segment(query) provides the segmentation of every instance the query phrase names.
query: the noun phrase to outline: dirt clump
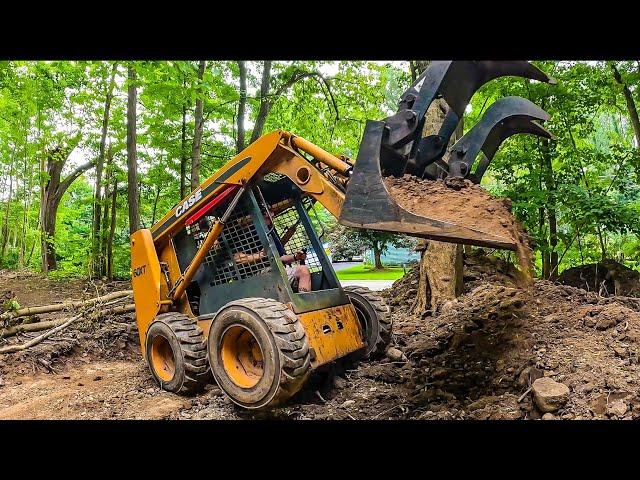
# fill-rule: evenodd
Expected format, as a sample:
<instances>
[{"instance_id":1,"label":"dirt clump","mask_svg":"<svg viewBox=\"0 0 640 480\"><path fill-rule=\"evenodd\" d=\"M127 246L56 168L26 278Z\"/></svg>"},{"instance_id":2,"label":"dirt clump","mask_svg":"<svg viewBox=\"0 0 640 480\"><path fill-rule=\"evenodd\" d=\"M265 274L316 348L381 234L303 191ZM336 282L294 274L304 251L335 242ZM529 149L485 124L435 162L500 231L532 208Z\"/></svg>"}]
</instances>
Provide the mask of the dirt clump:
<instances>
[{"instance_id":1,"label":"dirt clump","mask_svg":"<svg viewBox=\"0 0 640 480\"><path fill-rule=\"evenodd\" d=\"M528 236L520 224L511 213L511 200L506 198L496 198L481 187L466 179L449 178L436 180L424 180L411 175L405 175L399 178L391 176L383 179L387 190L401 207L415 214L446 222L450 222L477 231L494 236L502 237L515 244L521 270L523 274L522 282L528 283L533 277L533 259Z\"/></svg>"},{"instance_id":2,"label":"dirt clump","mask_svg":"<svg viewBox=\"0 0 640 480\"><path fill-rule=\"evenodd\" d=\"M608 259L600 262L570 268L563 271L556 280L560 283L597 292L603 296L615 295L640 297L640 272L632 269L613 260Z\"/></svg>"}]
</instances>

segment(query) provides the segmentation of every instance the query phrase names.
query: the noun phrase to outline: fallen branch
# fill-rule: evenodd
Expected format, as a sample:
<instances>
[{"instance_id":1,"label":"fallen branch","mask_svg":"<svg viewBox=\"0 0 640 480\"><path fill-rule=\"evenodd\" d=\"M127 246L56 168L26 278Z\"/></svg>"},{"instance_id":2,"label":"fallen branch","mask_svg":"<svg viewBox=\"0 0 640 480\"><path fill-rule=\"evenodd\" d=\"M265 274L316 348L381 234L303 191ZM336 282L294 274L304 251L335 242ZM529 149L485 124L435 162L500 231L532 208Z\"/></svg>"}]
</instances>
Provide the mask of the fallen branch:
<instances>
[{"instance_id":1,"label":"fallen branch","mask_svg":"<svg viewBox=\"0 0 640 480\"><path fill-rule=\"evenodd\" d=\"M63 323L57 327L52 329L41 335L23 344L17 345L12 345L0 348L0 354L8 353L12 353L24 350L40 343L50 336L64 329L76 321L83 317L83 312L67 320Z\"/></svg>"},{"instance_id":2,"label":"fallen branch","mask_svg":"<svg viewBox=\"0 0 640 480\"><path fill-rule=\"evenodd\" d=\"M62 303L41 306L21 308L21 309L8 311L0 315L0 320L5 320L30 315L54 312L72 308L95 305L96 303L107 302L114 299L130 296L133 294L132 290L124 290L126 291L113 292L109 294L82 301L73 301Z\"/></svg>"},{"instance_id":3,"label":"fallen branch","mask_svg":"<svg viewBox=\"0 0 640 480\"><path fill-rule=\"evenodd\" d=\"M33 332L45 330L64 324L68 319L55 319L57 320L52 320L34 323L24 324L17 325L0 331L0 338L3 338L15 335L19 333L28 332ZM135 305L133 304L132 304L101 310L94 313L94 315L117 315L135 311Z\"/></svg>"}]
</instances>

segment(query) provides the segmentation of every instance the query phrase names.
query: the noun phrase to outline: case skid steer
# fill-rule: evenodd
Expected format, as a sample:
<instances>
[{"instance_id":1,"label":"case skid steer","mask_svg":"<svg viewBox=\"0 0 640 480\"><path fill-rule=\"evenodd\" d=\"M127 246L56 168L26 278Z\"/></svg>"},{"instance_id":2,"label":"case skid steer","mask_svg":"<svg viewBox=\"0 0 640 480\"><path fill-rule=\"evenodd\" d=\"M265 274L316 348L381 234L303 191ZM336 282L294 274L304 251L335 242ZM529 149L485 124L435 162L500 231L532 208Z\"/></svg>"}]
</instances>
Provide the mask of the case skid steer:
<instances>
[{"instance_id":1,"label":"case skid steer","mask_svg":"<svg viewBox=\"0 0 640 480\"><path fill-rule=\"evenodd\" d=\"M279 130L262 136L226 164L149 229L142 229L131 234L132 280L141 348L152 374L163 389L179 393L196 393L213 380L236 404L249 409L270 408L280 404L299 391L312 370L343 357L365 358L383 354L391 338L390 310L379 295L361 287L341 287L312 223L317 201L344 225L402 233L437 240L514 249L512 240L408 213L396 204L385 188L382 176L410 174L424 178L465 177L478 183L502 140L518 132L551 137L539 123L549 116L526 99L511 97L496 101L474 127L448 150L447 145L471 96L484 83L500 76L515 75L550 83L550 78L528 62L435 61L402 96L397 113L382 121L367 121L356 161L332 154L298 136ZM444 98L450 109L438 134L421 138L426 111L436 98ZM284 259L302 260L306 251L312 251L304 268L311 288L305 292L293 279Z\"/></svg>"}]
</instances>

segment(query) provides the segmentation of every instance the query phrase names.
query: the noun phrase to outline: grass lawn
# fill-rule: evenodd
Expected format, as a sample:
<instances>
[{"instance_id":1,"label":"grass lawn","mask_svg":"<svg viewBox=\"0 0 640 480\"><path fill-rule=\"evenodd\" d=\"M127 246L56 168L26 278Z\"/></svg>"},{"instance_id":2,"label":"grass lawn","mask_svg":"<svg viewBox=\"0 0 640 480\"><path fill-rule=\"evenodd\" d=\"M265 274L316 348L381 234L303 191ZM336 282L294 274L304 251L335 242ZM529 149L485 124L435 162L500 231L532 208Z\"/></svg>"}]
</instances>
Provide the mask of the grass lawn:
<instances>
[{"instance_id":1,"label":"grass lawn","mask_svg":"<svg viewBox=\"0 0 640 480\"><path fill-rule=\"evenodd\" d=\"M376 270L369 266L361 265L357 265L352 267L337 271L336 273L339 279L344 280L396 280L400 278L404 275L403 267L386 267L381 270Z\"/></svg>"}]
</instances>

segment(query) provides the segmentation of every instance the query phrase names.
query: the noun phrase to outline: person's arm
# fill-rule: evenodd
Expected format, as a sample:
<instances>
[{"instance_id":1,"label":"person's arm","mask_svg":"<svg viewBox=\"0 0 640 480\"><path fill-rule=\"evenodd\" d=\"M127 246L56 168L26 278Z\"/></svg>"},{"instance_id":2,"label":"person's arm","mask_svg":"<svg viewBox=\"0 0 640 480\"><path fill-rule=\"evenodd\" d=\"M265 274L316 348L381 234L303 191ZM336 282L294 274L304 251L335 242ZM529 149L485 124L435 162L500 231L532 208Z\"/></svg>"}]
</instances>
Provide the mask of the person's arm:
<instances>
[{"instance_id":1,"label":"person's arm","mask_svg":"<svg viewBox=\"0 0 640 480\"><path fill-rule=\"evenodd\" d=\"M233 257L236 263L241 264L247 263L256 262L266 257L266 253L264 249L259 252L251 254L247 254L242 252L235 253Z\"/></svg>"},{"instance_id":2,"label":"person's arm","mask_svg":"<svg viewBox=\"0 0 640 480\"><path fill-rule=\"evenodd\" d=\"M299 251L294 254L282 255L280 258L283 264L288 265L296 261L301 261L305 259L306 255L303 251Z\"/></svg>"}]
</instances>

